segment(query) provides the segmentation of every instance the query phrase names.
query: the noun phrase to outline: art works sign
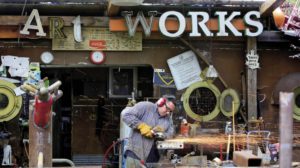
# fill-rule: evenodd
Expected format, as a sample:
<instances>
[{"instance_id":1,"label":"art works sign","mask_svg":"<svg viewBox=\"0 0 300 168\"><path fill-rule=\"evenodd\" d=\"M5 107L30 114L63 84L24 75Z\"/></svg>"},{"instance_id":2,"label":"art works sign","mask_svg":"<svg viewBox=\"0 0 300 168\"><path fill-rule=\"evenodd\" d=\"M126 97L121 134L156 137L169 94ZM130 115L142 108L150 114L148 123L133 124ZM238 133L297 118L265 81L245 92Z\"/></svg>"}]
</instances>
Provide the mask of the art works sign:
<instances>
[{"instance_id":1,"label":"art works sign","mask_svg":"<svg viewBox=\"0 0 300 168\"><path fill-rule=\"evenodd\" d=\"M168 11L164 13L159 17L158 21L155 26L155 17L157 12L149 12L149 18L147 19L144 17L143 12L138 12L138 13L133 23L132 17L132 12L125 12L124 10L123 14L125 19L128 32L129 36L134 36L137 28L140 23L146 36L150 36L151 32L153 31L153 27L158 26L160 32L165 36L173 38L181 36L188 29L190 29L189 37L210 36L228 36L230 31L234 36L244 36L242 35L253 37L260 35L263 31L263 26L259 19L261 14L257 11L250 11L246 13L243 17L243 23L242 28L237 28L237 25L234 25L234 21L241 18L241 12L237 11L229 13L225 11L218 11L213 14L217 17L212 19L211 20L209 13L201 11L188 12L189 19L185 17L182 13L175 11ZM27 35L29 34L29 29L37 30L36 36L47 36L43 29L38 11L35 8L31 13L23 28L19 33ZM49 17L50 23L50 38L53 38L55 35L61 38L65 38L63 30L63 23L60 21L53 18ZM74 27L74 40L77 42L82 42L81 29L81 24L80 17L76 17L73 21ZM213 32L210 28L213 19L217 19L216 25L218 28L217 32ZM171 26L168 23L174 19L177 26L175 30L169 30L168 26ZM112 26L119 27L123 25L113 25L110 20L110 32ZM37 24L32 24L35 22ZM240 31L244 31L243 33Z\"/></svg>"}]
</instances>

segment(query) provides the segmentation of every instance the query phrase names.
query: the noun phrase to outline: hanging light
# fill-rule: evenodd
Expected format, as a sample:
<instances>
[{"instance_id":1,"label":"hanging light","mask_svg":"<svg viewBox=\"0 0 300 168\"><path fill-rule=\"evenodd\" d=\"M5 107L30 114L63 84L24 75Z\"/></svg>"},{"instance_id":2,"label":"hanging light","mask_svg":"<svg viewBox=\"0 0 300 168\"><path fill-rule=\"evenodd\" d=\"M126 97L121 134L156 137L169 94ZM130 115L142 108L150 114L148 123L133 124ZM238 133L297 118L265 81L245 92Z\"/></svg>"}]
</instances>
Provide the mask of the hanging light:
<instances>
[{"instance_id":1,"label":"hanging light","mask_svg":"<svg viewBox=\"0 0 300 168\"><path fill-rule=\"evenodd\" d=\"M120 6L135 6L142 5L144 0L111 0L111 2L113 5Z\"/></svg>"},{"instance_id":2,"label":"hanging light","mask_svg":"<svg viewBox=\"0 0 300 168\"><path fill-rule=\"evenodd\" d=\"M277 28L282 29L284 25L285 21L285 16L284 12L279 8L281 7L276 8L273 12L273 17L275 24Z\"/></svg>"}]
</instances>

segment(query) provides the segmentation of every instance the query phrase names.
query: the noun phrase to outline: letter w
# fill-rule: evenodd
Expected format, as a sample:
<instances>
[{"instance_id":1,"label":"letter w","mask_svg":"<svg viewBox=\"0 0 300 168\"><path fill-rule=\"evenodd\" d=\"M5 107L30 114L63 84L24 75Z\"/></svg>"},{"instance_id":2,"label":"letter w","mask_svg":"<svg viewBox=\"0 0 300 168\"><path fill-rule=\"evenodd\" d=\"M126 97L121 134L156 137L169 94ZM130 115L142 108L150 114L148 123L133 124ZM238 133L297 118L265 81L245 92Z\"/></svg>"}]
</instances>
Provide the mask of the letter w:
<instances>
[{"instance_id":1,"label":"letter w","mask_svg":"<svg viewBox=\"0 0 300 168\"><path fill-rule=\"evenodd\" d=\"M153 17L158 13L154 11L151 11L147 14L150 16L150 20L148 25L147 21L144 16L143 12L139 11L135 20L134 25L131 17L133 13L128 11L123 11L122 13L125 18L128 30L129 36L133 37L135 34L138 23L141 22L141 24L143 28L145 36L147 36L147 37L151 35L152 25L153 21Z\"/></svg>"}]
</instances>

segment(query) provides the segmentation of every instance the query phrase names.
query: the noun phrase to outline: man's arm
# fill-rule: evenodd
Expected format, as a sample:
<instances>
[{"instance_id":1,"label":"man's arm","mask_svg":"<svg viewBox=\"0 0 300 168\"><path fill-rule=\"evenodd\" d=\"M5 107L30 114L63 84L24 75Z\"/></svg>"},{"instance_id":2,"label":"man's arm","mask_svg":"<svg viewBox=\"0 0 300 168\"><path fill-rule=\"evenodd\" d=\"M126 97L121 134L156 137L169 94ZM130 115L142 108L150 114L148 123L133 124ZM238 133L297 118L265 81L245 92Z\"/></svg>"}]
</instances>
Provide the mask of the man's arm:
<instances>
[{"instance_id":1,"label":"man's arm","mask_svg":"<svg viewBox=\"0 0 300 168\"><path fill-rule=\"evenodd\" d=\"M146 108L144 103L137 103L135 106L127 110L129 111L125 112L123 116L123 120L129 127L134 128L138 128L136 127L142 123L141 119L144 114L146 110L144 109Z\"/></svg>"}]
</instances>

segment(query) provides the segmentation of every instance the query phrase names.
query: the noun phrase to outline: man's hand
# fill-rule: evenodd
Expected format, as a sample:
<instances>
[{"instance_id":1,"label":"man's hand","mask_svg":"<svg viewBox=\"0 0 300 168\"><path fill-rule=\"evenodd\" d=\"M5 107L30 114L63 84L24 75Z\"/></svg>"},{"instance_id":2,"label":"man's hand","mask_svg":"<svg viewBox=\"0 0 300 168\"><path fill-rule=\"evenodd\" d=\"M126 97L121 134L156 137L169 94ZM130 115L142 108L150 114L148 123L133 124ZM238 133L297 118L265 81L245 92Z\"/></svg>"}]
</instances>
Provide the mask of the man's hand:
<instances>
[{"instance_id":1,"label":"man's hand","mask_svg":"<svg viewBox=\"0 0 300 168\"><path fill-rule=\"evenodd\" d=\"M151 130L151 127L145 123L140 123L142 124L139 124L137 128L140 130L141 135L146 136L144 137L152 138L153 136L153 134Z\"/></svg>"},{"instance_id":2,"label":"man's hand","mask_svg":"<svg viewBox=\"0 0 300 168\"><path fill-rule=\"evenodd\" d=\"M162 132L162 134L165 130L160 126L155 126L152 130L155 132Z\"/></svg>"}]
</instances>

